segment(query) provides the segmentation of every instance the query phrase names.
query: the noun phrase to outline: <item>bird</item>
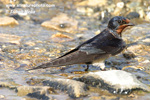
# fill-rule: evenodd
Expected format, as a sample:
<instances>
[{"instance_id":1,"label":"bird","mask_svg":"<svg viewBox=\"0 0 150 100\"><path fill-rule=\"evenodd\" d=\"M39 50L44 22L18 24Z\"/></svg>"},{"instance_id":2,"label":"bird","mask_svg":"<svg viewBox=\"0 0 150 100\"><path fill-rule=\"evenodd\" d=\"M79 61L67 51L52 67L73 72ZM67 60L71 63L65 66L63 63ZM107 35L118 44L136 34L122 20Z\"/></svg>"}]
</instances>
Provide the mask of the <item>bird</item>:
<instances>
[{"instance_id":1,"label":"bird","mask_svg":"<svg viewBox=\"0 0 150 100\"><path fill-rule=\"evenodd\" d=\"M125 42L122 38L122 32L126 27L130 26L134 26L134 25L130 20L125 17L121 16L116 16L112 18L111 18L108 23L107 27L101 32L99 34L84 42L72 50L71 50L63 55L46 63L44 63L34 68L27 70L43 69L51 67L57 67L70 65L77 64L86 64L87 66L88 67L84 70L87 71L89 70L89 65L92 64L94 65L95 63L96 65L100 62L101 62L105 61L108 58L112 56L116 55L123 51L126 47L126 43ZM104 66L100 66L101 69L103 69L105 68L105 64Z\"/></svg>"}]
</instances>

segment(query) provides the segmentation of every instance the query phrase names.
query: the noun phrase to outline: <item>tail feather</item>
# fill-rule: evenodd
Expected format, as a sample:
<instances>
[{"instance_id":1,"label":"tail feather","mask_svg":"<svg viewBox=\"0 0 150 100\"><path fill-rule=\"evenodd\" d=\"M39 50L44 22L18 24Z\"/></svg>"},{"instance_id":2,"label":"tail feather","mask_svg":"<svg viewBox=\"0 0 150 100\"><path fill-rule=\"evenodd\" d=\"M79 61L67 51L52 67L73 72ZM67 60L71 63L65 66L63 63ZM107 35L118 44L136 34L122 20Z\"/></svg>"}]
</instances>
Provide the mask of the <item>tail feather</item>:
<instances>
[{"instance_id":1,"label":"tail feather","mask_svg":"<svg viewBox=\"0 0 150 100\"><path fill-rule=\"evenodd\" d=\"M40 69L44 69L50 67L57 67L71 64L73 63L68 63L70 62L66 60L70 60L65 57L65 59L63 58L58 58L51 61L47 63L42 64L34 68L26 70L28 71L31 70Z\"/></svg>"},{"instance_id":2,"label":"tail feather","mask_svg":"<svg viewBox=\"0 0 150 100\"><path fill-rule=\"evenodd\" d=\"M76 51L72 53L58 58L53 60L49 62L38 66L34 68L27 70L30 71L28 70L42 69L40 68L44 69L50 67L56 67L69 65L76 64L81 64L82 63L83 64L84 63L93 61L97 55L87 55L86 52Z\"/></svg>"}]
</instances>

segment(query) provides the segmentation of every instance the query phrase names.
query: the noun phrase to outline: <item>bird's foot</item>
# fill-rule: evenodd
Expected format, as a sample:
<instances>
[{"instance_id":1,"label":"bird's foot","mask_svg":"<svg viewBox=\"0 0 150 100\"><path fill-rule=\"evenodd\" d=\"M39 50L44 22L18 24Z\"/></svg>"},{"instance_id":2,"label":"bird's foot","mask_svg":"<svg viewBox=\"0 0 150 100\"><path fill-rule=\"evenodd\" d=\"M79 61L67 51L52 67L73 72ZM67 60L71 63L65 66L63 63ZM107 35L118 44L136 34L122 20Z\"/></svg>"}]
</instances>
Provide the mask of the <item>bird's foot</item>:
<instances>
[{"instance_id":1,"label":"bird's foot","mask_svg":"<svg viewBox=\"0 0 150 100\"><path fill-rule=\"evenodd\" d=\"M85 71L88 71L88 68L86 68Z\"/></svg>"},{"instance_id":2,"label":"bird's foot","mask_svg":"<svg viewBox=\"0 0 150 100\"><path fill-rule=\"evenodd\" d=\"M86 67L88 67L84 70L87 71L89 70L89 65L88 66L88 63Z\"/></svg>"}]
</instances>

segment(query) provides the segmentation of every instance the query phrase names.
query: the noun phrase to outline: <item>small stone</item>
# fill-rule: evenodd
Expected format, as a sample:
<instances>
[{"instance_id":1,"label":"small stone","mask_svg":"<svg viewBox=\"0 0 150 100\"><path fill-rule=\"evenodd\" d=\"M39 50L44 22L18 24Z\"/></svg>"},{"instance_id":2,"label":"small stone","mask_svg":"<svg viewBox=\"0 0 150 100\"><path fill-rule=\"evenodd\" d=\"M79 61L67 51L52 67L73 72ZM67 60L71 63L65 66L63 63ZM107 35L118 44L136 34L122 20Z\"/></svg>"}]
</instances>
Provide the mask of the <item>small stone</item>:
<instances>
[{"instance_id":1,"label":"small stone","mask_svg":"<svg viewBox=\"0 0 150 100\"><path fill-rule=\"evenodd\" d=\"M137 96L135 94L131 94L127 96L130 98L135 98Z\"/></svg>"},{"instance_id":2,"label":"small stone","mask_svg":"<svg viewBox=\"0 0 150 100\"><path fill-rule=\"evenodd\" d=\"M57 42L64 42L73 40L73 38L69 36L58 32L58 33L55 34L51 36L52 41Z\"/></svg>"},{"instance_id":3,"label":"small stone","mask_svg":"<svg viewBox=\"0 0 150 100\"><path fill-rule=\"evenodd\" d=\"M102 31L99 30L95 32L96 35L100 33Z\"/></svg>"},{"instance_id":4,"label":"small stone","mask_svg":"<svg viewBox=\"0 0 150 100\"><path fill-rule=\"evenodd\" d=\"M123 56L127 59L135 58L135 54L132 52L125 52L124 51Z\"/></svg>"},{"instance_id":5,"label":"small stone","mask_svg":"<svg viewBox=\"0 0 150 100\"><path fill-rule=\"evenodd\" d=\"M50 88L51 87L45 86L19 86L17 89L18 96L25 96L29 94L30 93L40 92L42 94L47 94Z\"/></svg>"},{"instance_id":6,"label":"small stone","mask_svg":"<svg viewBox=\"0 0 150 100\"><path fill-rule=\"evenodd\" d=\"M0 42L5 43L19 44L18 45L20 44L21 37L16 35L6 34L0 34L0 39L1 41Z\"/></svg>"},{"instance_id":7,"label":"small stone","mask_svg":"<svg viewBox=\"0 0 150 100\"><path fill-rule=\"evenodd\" d=\"M69 79L53 79L55 78L43 81L43 85L45 86L49 86L54 88L57 89L64 91L68 91L66 92L68 93L70 97L74 98L83 97L81 96L86 96L87 94L86 90L88 90L87 84L86 86L84 83Z\"/></svg>"},{"instance_id":8,"label":"small stone","mask_svg":"<svg viewBox=\"0 0 150 100\"><path fill-rule=\"evenodd\" d=\"M41 26L48 28L53 29L64 32L71 33L76 33L77 31L78 21L77 21L74 19L67 16L69 15L62 13L59 14L55 17L50 20L51 21L46 21L41 24Z\"/></svg>"},{"instance_id":9,"label":"small stone","mask_svg":"<svg viewBox=\"0 0 150 100\"><path fill-rule=\"evenodd\" d=\"M117 5L117 7L122 8L124 7L124 2L118 2Z\"/></svg>"},{"instance_id":10,"label":"small stone","mask_svg":"<svg viewBox=\"0 0 150 100\"><path fill-rule=\"evenodd\" d=\"M140 16L140 14L136 12L130 12L126 17L130 19L139 18Z\"/></svg>"},{"instance_id":11,"label":"small stone","mask_svg":"<svg viewBox=\"0 0 150 100\"><path fill-rule=\"evenodd\" d=\"M13 25L18 25L19 24L17 20L16 20L12 17L0 17L0 26L4 26Z\"/></svg>"},{"instance_id":12,"label":"small stone","mask_svg":"<svg viewBox=\"0 0 150 100\"><path fill-rule=\"evenodd\" d=\"M127 94L132 93L130 92L134 89L143 89L145 91L150 91L150 88L144 84L142 83L138 80L137 79L134 75L125 71L119 70L108 70L110 71L105 71L91 72L82 76L83 77L77 78L73 78L76 80L83 82L88 85L92 85L91 86L100 88L107 89L109 92L117 94Z\"/></svg>"},{"instance_id":13,"label":"small stone","mask_svg":"<svg viewBox=\"0 0 150 100\"><path fill-rule=\"evenodd\" d=\"M55 34L50 37L52 38L67 38L71 39L73 38L69 36L58 32L58 33Z\"/></svg>"}]
</instances>

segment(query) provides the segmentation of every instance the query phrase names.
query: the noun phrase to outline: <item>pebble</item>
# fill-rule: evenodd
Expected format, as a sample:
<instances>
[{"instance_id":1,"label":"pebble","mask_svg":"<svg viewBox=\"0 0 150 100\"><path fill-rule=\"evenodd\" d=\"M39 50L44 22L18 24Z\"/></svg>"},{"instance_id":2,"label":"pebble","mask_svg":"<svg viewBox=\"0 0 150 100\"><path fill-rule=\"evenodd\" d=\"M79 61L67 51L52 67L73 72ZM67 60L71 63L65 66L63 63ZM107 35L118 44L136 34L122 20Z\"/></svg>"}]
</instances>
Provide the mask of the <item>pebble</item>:
<instances>
[{"instance_id":1,"label":"pebble","mask_svg":"<svg viewBox=\"0 0 150 100\"><path fill-rule=\"evenodd\" d=\"M2 34L4 33L0 34L0 39L1 41L0 42L5 43L10 43L19 45L21 40L21 37L16 35L6 34Z\"/></svg>"},{"instance_id":2,"label":"pebble","mask_svg":"<svg viewBox=\"0 0 150 100\"><path fill-rule=\"evenodd\" d=\"M4 26L13 25L19 25L18 21L13 18L14 17L10 17L4 16L6 17L0 17L0 26Z\"/></svg>"},{"instance_id":3,"label":"pebble","mask_svg":"<svg viewBox=\"0 0 150 100\"><path fill-rule=\"evenodd\" d=\"M123 56L127 59L135 58L136 55L132 52L127 51L129 52L125 52L124 51Z\"/></svg>"},{"instance_id":4,"label":"pebble","mask_svg":"<svg viewBox=\"0 0 150 100\"><path fill-rule=\"evenodd\" d=\"M69 36L61 33L59 32L51 36L51 38L67 38L71 39L73 38Z\"/></svg>"},{"instance_id":5,"label":"pebble","mask_svg":"<svg viewBox=\"0 0 150 100\"><path fill-rule=\"evenodd\" d=\"M59 32L57 33L52 35L51 38L52 41L62 43L60 42L65 42L73 40L73 38L68 35L63 34Z\"/></svg>"},{"instance_id":6,"label":"pebble","mask_svg":"<svg viewBox=\"0 0 150 100\"><path fill-rule=\"evenodd\" d=\"M126 17L130 19L139 18L140 16L141 15L137 12L130 12Z\"/></svg>"},{"instance_id":7,"label":"pebble","mask_svg":"<svg viewBox=\"0 0 150 100\"><path fill-rule=\"evenodd\" d=\"M79 22L74 19L70 17L66 14L62 13L59 13L57 16L52 18L51 20L43 22L41 25L41 26L52 29L57 30L63 32L72 33L76 33L77 31L78 23Z\"/></svg>"},{"instance_id":8,"label":"pebble","mask_svg":"<svg viewBox=\"0 0 150 100\"><path fill-rule=\"evenodd\" d=\"M52 88L47 86L20 86L17 88L17 92L18 96L26 96L39 99L45 100L49 100L49 98L52 98L47 95L52 92L49 91L53 91L52 93L54 93L54 92Z\"/></svg>"},{"instance_id":9,"label":"pebble","mask_svg":"<svg viewBox=\"0 0 150 100\"><path fill-rule=\"evenodd\" d=\"M83 97L81 96L86 96L87 94L87 92L86 92L88 89L87 85L81 82L69 79L57 79L59 78L56 79L52 78L54 79L44 80L43 83L44 86L49 86L54 88L57 89L64 91L68 91L66 92L68 93L70 97L74 98Z\"/></svg>"},{"instance_id":10,"label":"pebble","mask_svg":"<svg viewBox=\"0 0 150 100\"><path fill-rule=\"evenodd\" d=\"M33 93L38 91L42 94L44 94L48 93L49 90L51 90L51 88L47 86L20 86L17 88L17 92L19 96L25 96L29 94L29 93Z\"/></svg>"}]
</instances>

